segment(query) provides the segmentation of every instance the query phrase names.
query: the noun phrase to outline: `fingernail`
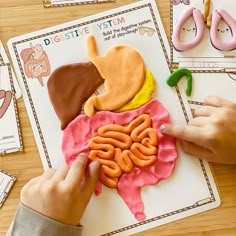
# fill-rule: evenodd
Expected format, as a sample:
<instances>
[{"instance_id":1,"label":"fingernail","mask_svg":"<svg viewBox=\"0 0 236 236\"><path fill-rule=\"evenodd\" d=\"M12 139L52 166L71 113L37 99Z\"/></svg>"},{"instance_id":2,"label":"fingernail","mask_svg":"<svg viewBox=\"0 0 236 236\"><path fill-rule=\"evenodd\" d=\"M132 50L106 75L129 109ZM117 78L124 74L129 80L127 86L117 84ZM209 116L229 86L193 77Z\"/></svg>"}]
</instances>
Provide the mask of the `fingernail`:
<instances>
[{"instance_id":1,"label":"fingernail","mask_svg":"<svg viewBox=\"0 0 236 236\"><path fill-rule=\"evenodd\" d=\"M91 168L96 171L99 172L99 171L101 164L99 161L95 160L93 161L89 164L90 168Z\"/></svg>"},{"instance_id":2,"label":"fingernail","mask_svg":"<svg viewBox=\"0 0 236 236\"><path fill-rule=\"evenodd\" d=\"M87 157L87 153L83 152L82 152L78 154L81 155L86 155Z\"/></svg>"},{"instance_id":3,"label":"fingernail","mask_svg":"<svg viewBox=\"0 0 236 236\"><path fill-rule=\"evenodd\" d=\"M164 131L166 129L166 125L164 124L163 123L160 127L160 131Z\"/></svg>"},{"instance_id":4,"label":"fingernail","mask_svg":"<svg viewBox=\"0 0 236 236\"><path fill-rule=\"evenodd\" d=\"M77 159L80 158L85 158L86 157L87 158L88 157L87 153L81 152L83 153L79 153L77 157Z\"/></svg>"},{"instance_id":5,"label":"fingernail","mask_svg":"<svg viewBox=\"0 0 236 236\"><path fill-rule=\"evenodd\" d=\"M102 164L97 160L93 160L95 161L92 161L93 165L96 165L94 166L98 167Z\"/></svg>"}]
</instances>

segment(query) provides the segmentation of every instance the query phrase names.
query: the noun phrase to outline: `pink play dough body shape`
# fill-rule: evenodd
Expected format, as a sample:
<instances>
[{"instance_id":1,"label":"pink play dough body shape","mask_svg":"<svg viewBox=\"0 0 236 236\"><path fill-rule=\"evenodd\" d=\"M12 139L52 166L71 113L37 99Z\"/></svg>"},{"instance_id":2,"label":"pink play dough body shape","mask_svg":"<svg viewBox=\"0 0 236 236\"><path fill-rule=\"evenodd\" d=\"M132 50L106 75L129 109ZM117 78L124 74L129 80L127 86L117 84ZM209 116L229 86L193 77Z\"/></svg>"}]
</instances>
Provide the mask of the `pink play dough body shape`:
<instances>
[{"instance_id":1,"label":"pink play dough body shape","mask_svg":"<svg viewBox=\"0 0 236 236\"><path fill-rule=\"evenodd\" d=\"M236 22L225 10L221 9L220 10L214 11L212 18L212 22L210 31L210 35L211 41L214 47L220 50L227 51L228 51L236 49ZM230 41L226 42L221 42L217 35L217 31L219 24L221 20L224 20L226 24L230 27L232 34L232 38Z\"/></svg>"},{"instance_id":2,"label":"pink play dough body shape","mask_svg":"<svg viewBox=\"0 0 236 236\"><path fill-rule=\"evenodd\" d=\"M119 194L123 199L137 220L141 221L145 219L144 206L141 196L141 188L146 185L156 185L158 182L171 176L174 170L176 160L178 155L177 152L175 139L169 136L163 135L159 130L160 125L164 123L170 123L168 112L158 100L152 99L150 102L142 106L137 109L120 113L116 113L108 111L100 111L91 117L85 115L81 115L74 119L66 128L63 132L62 143L62 149L66 162L70 166L77 157L79 153L84 152L89 153L89 140L93 137L97 135L97 132L100 127L105 125L112 124L127 125L137 117L143 114L148 114L152 120L152 128L156 130L158 138L158 146L157 161L151 166L143 168L138 168L136 167L129 173L122 174L120 178L119 178L117 190ZM97 195L101 193L101 183L98 183L96 191Z\"/></svg>"},{"instance_id":3,"label":"pink play dough body shape","mask_svg":"<svg viewBox=\"0 0 236 236\"><path fill-rule=\"evenodd\" d=\"M197 46L201 41L204 35L204 27L205 27L203 18L201 12L197 9L193 7L192 7L183 13L183 14L179 19L174 29L172 37L172 41L175 49L179 51L185 51L193 48ZM196 35L194 39L188 42L181 41L180 39L180 35L182 28L184 24L190 17L192 17L195 23L195 24L197 31Z\"/></svg>"}]
</instances>

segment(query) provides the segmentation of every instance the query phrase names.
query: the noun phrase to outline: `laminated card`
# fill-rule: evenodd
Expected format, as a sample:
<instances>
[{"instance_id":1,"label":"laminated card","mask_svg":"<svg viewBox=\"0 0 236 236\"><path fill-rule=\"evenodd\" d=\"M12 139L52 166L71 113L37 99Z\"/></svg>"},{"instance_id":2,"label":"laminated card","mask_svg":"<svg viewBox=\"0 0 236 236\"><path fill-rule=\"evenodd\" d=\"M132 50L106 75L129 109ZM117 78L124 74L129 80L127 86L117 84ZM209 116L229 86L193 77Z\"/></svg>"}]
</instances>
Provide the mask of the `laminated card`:
<instances>
[{"instance_id":1,"label":"laminated card","mask_svg":"<svg viewBox=\"0 0 236 236\"><path fill-rule=\"evenodd\" d=\"M236 3L232 0L227 0L223 1L211 0L200 1L196 0L172 0L170 5L171 13L171 20L170 18L172 39L171 42L171 62L180 65L180 67L186 67L194 71L202 73L206 72L211 73L215 72L220 73L236 71L236 11L235 7L231 7Z\"/></svg>"},{"instance_id":2,"label":"laminated card","mask_svg":"<svg viewBox=\"0 0 236 236\"><path fill-rule=\"evenodd\" d=\"M14 85L14 78L11 67L9 63L0 63L0 155L4 155L9 153L21 151L23 150L23 146L21 134L20 125L18 114L16 96L16 82Z\"/></svg>"},{"instance_id":3,"label":"laminated card","mask_svg":"<svg viewBox=\"0 0 236 236\"><path fill-rule=\"evenodd\" d=\"M163 114L168 110L170 122L177 124L186 124L191 117L191 113L185 96L181 95L178 87L171 88L166 85L166 79L171 72L171 66L165 46L167 41L155 1L138 1L138 2L105 12L24 35L11 39L8 45L21 86L25 103L30 119L42 162L45 170L52 167L57 168L73 160L73 156L65 152L65 142L71 146L69 138L65 140L65 132L76 129L83 121L84 126L79 129L74 148L67 149L71 152L76 152L77 148L81 150L87 150L88 146L86 142L79 145L80 137L86 137L86 130L94 130L97 126L96 117L100 117L103 124L110 119L112 113L115 120L121 123L125 121L129 129L133 114L152 114L156 117L152 119L153 125L159 122ZM160 135L159 126L155 126L159 140L159 149L164 151L157 158L157 167L134 168L130 174L123 174L118 183L118 190L123 176L128 178L136 171L140 183L145 182L145 178L153 177L153 183L145 184L145 187L135 189L138 180L134 178L126 188L121 188L132 202L124 201L125 197L115 188L111 188L102 184L99 195L94 195L81 222L84 227L84 236L103 235L129 235L219 206L220 201L216 186L207 162L188 156L183 152L178 143L173 156L164 153L168 150L163 147L162 139L167 140L168 138ZM113 55L112 63L113 69L112 73L101 69L101 73L108 73L113 79L117 63L128 70L142 58L146 69L146 77L155 89L151 93L149 85L142 92L150 91L151 101L139 108L122 112L117 115L109 111L100 111L89 118L83 113L70 122L66 128L62 128L62 124L55 111L57 107L52 106L48 91L49 79L56 74L60 76L55 70L64 66L79 63L89 63L87 41L91 36L96 40L97 52L92 46L90 52L101 55ZM127 60L126 56L121 60L120 54L111 54L118 48L125 49L129 48L136 56L139 52L138 60ZM122 95L126 96L137 84L133 82L133 86L120 93L112 102L120 101ZM96 90L91 98L93 101L95 95L99 98L104 91L105 87L103 83ZM140 69L144 74L142 61L127 79L132 80L134 75ZM68 83L63 80L63 90L67 92ZM123 83L122 79L117 83L118 89ZM59 77L55 76L54 81L59 81ZM64 110L71 106L69 102ZM98 65L96 59L95 55L94 64ZM86 103L83 110L87 112ZM133 202L137 209L131 207ZM75 93L71 93L72 98ZM151 173L151 169L155 174Z\"/></svg>"},{"instance_id":4,"label":"laminated card","mask_svg":"<svg viewBox=\"0 0 236 236\"><path fill-rule=\"evenodd\" d=\"M43 3L45 8L52 7L57 7L68 6L72 6L84 4L92 4L99 3L112 2L115 0L44 0Z\"/></svg>"},{"instance_id":5,"label":"laminated card","mask_svg":"<svg viewBox=\"0 0 236 236\"><path fill-rule=\"evenodd\" d=\"M0 208L2 207L8 196L10 191L12 188L17 178L8 173L0 169Z\"/></svg>"},{"instance_id":6,"label":"laminated card","mask_svg":"<svg viewBox=\"0 0 236 236\"><path fill-rule=\"evenodd\" d=\"M187 68L192 71L193 81L193 90L191 96L187 99L192 109L196 108L203 103L206 96L219 96L234 102L236 101L235 93L236 85L236 8L231 6L236 3L232 0L219 1L215 0L206 0L202 1L194 0L172 0L170 3L170 10L171 14L170 19L171 37L170 58L173 68ZM181 94L184 94L185 79L179 83Z\"/></svg>"}]
</instances>

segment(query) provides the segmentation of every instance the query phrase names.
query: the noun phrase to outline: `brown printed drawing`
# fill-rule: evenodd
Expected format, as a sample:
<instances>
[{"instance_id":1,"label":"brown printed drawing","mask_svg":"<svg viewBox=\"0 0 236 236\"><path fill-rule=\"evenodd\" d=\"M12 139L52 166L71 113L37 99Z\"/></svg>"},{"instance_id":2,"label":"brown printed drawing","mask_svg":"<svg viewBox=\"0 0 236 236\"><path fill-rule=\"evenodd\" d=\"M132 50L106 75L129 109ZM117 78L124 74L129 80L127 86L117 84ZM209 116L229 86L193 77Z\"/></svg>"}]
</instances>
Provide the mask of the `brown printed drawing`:
<instances>
[{"instance_id":1,"label":"brown printed drawing","mask_svg":"<svg viewBox=\"0 0 236 236\"><path fill-rule=\"evenodd\" d=\"M41 86L44 86L43 77L47 77L51 73L50 64L48 58L48 57L41 44L36 44L34 47L32 43L31 43L29 48L23 49L20 54L24 64L24 69L25 73L28 78L37 78Z\"/></svg>"}]
</instances>

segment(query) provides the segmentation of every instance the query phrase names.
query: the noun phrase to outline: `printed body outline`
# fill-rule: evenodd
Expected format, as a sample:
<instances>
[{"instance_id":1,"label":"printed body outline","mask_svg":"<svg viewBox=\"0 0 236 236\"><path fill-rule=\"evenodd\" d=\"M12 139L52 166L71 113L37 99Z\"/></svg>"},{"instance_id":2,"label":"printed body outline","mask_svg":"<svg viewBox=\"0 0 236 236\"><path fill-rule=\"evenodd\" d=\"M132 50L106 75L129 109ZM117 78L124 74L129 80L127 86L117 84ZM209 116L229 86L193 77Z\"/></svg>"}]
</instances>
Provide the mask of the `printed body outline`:
<instances>
[{"instance_id":1,"label":"printed body outline","mask_svg":"<svg viewBox=\"0 0 236 236\"><path fill-rule=\"evenodd\" d=\"M43 77L48 77L46 76L50 75L51 71L49 60L47 55L41 44L36 44L34 47L32 43L30 43L30 48L26 48L21 51L20 55L23 61L24 65L24 69L25 73L28 78L37 78L39 82L42 87L44 86Z\"/></svg>"}]
</instances>

